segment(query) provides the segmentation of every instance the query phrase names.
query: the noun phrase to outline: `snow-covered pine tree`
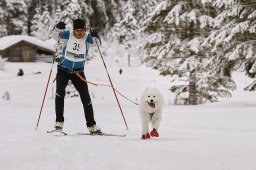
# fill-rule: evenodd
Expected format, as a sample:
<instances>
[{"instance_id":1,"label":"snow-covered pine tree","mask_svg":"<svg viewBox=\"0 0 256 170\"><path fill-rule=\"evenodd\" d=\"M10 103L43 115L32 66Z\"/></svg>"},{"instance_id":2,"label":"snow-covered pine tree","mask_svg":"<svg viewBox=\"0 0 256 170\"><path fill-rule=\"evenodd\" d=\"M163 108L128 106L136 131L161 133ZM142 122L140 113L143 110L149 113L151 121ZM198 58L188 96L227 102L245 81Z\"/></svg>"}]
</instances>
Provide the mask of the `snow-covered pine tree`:
<instances>
[{"instance_id":1,"label":"snow-covered pine tree","mask_svg":"<svg viewBox=\"0 0 256 170\"><path fill-rule=\"evenodd\" d=\"M127 56L129 61L130 61L132 57L134 59L136 63L140 60L140 45L142 40L143 42L143 38L140 35L139 31L144 20L149 12L153 10L153 6L157 4L160 0L142 0L138 1L128 0L120 0L121 7L120 8L120 12L121 16L117 18L117 23L112 27L110 32L107 37L111 37L111 43L116 46L119 42L120 44L118 48L128 52L125 56L123 55L120 57L125 57Z\"/></svg>"},{"instance_id":2,"label":"snow-covered pine tree","mask_svg":"<svg viewBox=\"0 0 256 170\"><path fill-rule=\"evenodd\" d=\"M80 4L80 0L65 0L65 1L61 3L63 7L62 8L62 15L64 19L62 20L67 24L66 27L72 29L72 24L73 20L77 18L81 18L82 14L82 10Z\"/></svg>"},{"instance_id":3,"label":"snow-covered pine tree","mask_svg":"<svg viewBox=\"0 0 256 170\"><path fill-rule=\"evenodd\" d=\"M91 6L91 1L89 0L65 0L63 1L57 1L55 4L57 10L61 9L60 18L67 24L66 26L67 28L72 29L72 24L74 19L81 18L86 20L87 26L90 24L90 20L89 17L93 14L93 10ZM53 15L55 18L55 13ZM60 20L58 19L53 19L56 20Z\"/></svg>"},{"instance_id":4,"label":"snow-covered pine tree","mask_svg":"<svg viewBox=\"0 0 256 170\"><path fill-rule=\"evenodd\" d=\"M51 27L50 23L52 23L51 16L47 6L42 7L42 10L41 10L38 8L36 8L36 14L35 14L32 22L31 31L31 35L32 35L42 40L46 40L49 39L49 38ZM40 15L40 10L43 13L41 14Z\"/></svg>"},{"instance_id":5,"label":"snow-covered pine tree","mask_svg":"<svg viewBox=\"0 0 256 170\"><path fill-rule=\"evenodd\" d=\"M27 12L27 4L23 1L25 0L13 0L11 1L6 1L7 10L6 13L7 17L6 18L6 23L8 34L9 35L23 34L27 34L27 17L28 19Z\"/></svg>"},{"instance_id":6,"label":"snow-covered pine tree","mask_svg":"<svg viewBox=\"0 0 256 170\"><path fill-rule=\"evenodd\" d=\"M104 0L98 0L96 1L92 1L91 4L94 12L90 17L90 26L97 29L98 30L103 30L105 27L105 29L109 28L108 21L108 17L106 11L106 6Z\"/></svg>"},{"instance_id":7,"label":"snow-covered pine tree","mask_svg":"<svg viewBox=\"0 0 256 170\"><path fill-rule=\"evenodd\" d=\"M6 19L6 2L2 0L0 2L0 38L6 35L7 35L7 31L6 22L5 17Z\"/></svg>"},{"instance_id":8,"label":"snow-covered pine tree","mask_svg":"<svg viewBox=\"0 0 256 170\"><path fill-rule=\"evenodd\" d=\"M211 33L204 45L209 47L216 52L221 53L223 59L224 65L226 65L229 72L239 69L244 70L249 77L255 78L256 74L256 49L255 51L256 43L256 7L255 0L232 0L222 1L204 0L211 3L212 3L213 7L218 8L219 12L215 19L215 26L217 29ZM244 89L251 90L255 90L256 85L255 81Z\"/></svg>"},{"instance_id":9,"label":"snow-covered pine tree","mask_svg":"<svg viewBox=\"0 0 256 170\"><path fill-rule=\"evenodd\" d=\"M155 6L159 0L144 0L138 1L130 0L126 0L121 2L122 3L121 20L115 24L112 30L114 33L115 37L118 37L120 43L122 44L128 42L126 41L137 39L139 35L139 30L141 27L142 23L147 16L148 13L152 11L153 6Z\"/></svg>"},{"instance_id":10,"label":"snow-covered pine tree","mask_svg":"<svg viewBox=\"0 0 256 170\"><path fill-rule=\"evenodd\" d=\"M149 18L145 21L143 30L148 36L143 47L145 54L145 62L150 66L156 69L160 70L160 74L165 75L170 75L182 82L171 87L171 91L177 94L176 98L186 95L187 104L197 104L206 101L216 101L218 96L225 97L232 95L227 89L229 88L234 89L232 79L223 78L226 77L218 73L215 63L219 61L212 59L212 54L206 49L201 46L209 34L213 26L216 13L215 9L208 3L205 3L204 0L190 0L184 1L172 0L165 0L160 3L151 14Z\"/></svg>"},{"instance_id":11,"label":"snow-covered pine tree","mask_svg":"<svg viewBox=\"0 0 256 170\"><path fill-rule=\"evenodd\" d=\"M91 0L87 0L85 1L81 1L80 3L82 11L82 14L81 18L85 19L87 24L87 28L89 28L90 22L90 18L88 18L92 15L93 15L94 12L91 4Z\"/></svg>"},{"instance_id":12,"label":"snow-covered pine tree","mask_svg":"<svg viewBox=\"0 0 256 170\"><path fill-rule=\"evenodd\" d=\"M154 9L158 3L162 2L162 0L138 0L140 1L136 1L136 5L135 8L136 6L135 10L136 8L136 13L135 18L136 16L139 26L140 27L141 27L143 23L150 13L154 11Z\"/></svg>"},{"instance_id":13,"label":"snow-covered pine tree","mask_svg":"<svg viewBox=\"0 0 256 170\"><path fill-rule=\"evenodd\" d=\"M117 37L120 44L128 43L129 40L134 39L137 37L137 32L139 28L138 22L137 21L135 12L136 12L135 8L136 4L134 1L130 0L128 0L125 5L123 10L124 16L121 18L123 18L120 22L116 23L112 29L113 34L114 32L115 37ZM127 46L129 46L128 44Z\"/></svg>"},{"instance_id":14,"label":"snow-covered pine tree","mask_svg":"<svg viewBox=\"0 0 256 170\"><path fill-rule=\"evenodd\" d=\"M31 30L32 22L34 17L37 13L36 8L38 8L38 2L40 1L26 0L27 1L28 11L28 19L27 17L28 21L28 35L31 35Z\"/></svg>"},{"instance_id":15,"label":"snow-covered pine tree","mask_svg":"<svg viewBox=\"0 0 256 170\"><path fill-rule=\"evenodd\" d=\"M32 24L30 28L31 32L31 36L32 35L37 37L37 34L40 34L38 31L40 27L40 25L41 25L39 21L41 17L40 9L38 7L36 8L35 9L36 13L33 18L31 22L31 24Z\"/></svg>"},{"instance_id":16,"label":"snow-covered pine tree","mask_svg":"<svg viewBox=\"0 0 256 170\"><path fill-rule=\"evenodd\" d=\"M113 25L119 21L120 21L121 17L121 12L122 12L121 8L121 4L120 4L119 0L105 0L104 3L105 1L105 6L106 14L108 18L107 30L109 30ZM101 32L105 31L101 29ZM106 30L105 33L107 32Z\"/></svg>"}]
</instances>

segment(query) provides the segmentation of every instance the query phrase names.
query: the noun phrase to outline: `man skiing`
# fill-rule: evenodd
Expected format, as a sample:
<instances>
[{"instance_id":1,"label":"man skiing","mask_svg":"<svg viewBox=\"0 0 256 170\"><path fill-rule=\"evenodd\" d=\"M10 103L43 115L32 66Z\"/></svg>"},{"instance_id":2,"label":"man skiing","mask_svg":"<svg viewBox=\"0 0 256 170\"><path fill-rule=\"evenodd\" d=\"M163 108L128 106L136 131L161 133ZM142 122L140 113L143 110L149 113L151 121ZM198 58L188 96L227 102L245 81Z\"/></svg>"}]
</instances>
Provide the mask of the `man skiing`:
<instances>
[{"instance_id":1,"label":"man skiing","mask_svg":"<svg viewBox=\"0 0 256 170\"><path fill-rule=\"evenodd\" d=\"M98 134L102 133L99 127L97 127L94 119L94 115L93 108L88 89L87 83L81 80L75 73L78 72L85 80L84 70L84 66L86 58L88 54L89 47L95 45L96 38L100 45L101 43L101 39L96 30L90 30L90 33L86 34L86 27L85 20L81 19L75 19L73 22L73 30L65 30L65 22L60 22L53 28L52 35L55 40L61 40L62 44L62 50L57 68L56 87L56 94L55 103L56 119L55 126L54 126L56 130L62 130L64 123L64 105L65 89L67 85L69 80L71 80L74 86L79 93L83 105L85 117L87 124L86 124L88 129L91 134Z\"/></svg>"}]
</instances>

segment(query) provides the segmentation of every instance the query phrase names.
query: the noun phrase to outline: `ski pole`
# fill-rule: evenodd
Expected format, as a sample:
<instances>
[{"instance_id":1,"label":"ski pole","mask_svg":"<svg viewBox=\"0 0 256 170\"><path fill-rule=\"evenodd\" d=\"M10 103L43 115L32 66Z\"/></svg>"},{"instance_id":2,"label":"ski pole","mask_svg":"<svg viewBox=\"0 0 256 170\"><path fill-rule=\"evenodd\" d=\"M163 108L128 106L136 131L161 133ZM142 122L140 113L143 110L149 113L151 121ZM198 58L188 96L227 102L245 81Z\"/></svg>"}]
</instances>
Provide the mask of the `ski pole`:
<instances>
[{"instance_id":1,"label":"ski pole","mask_svg":"<svg viewBox=\"0 0 256 170\"><path fill-rule=\"evenodd\" d=\"M56 46L55 52L54 54L52 63L48 78L47 83L44 94L43 99L41 106L40 111L37 122L35 130L37 131L38 129L38 127L41 115L43 109L44 103L48 88L52 72L53 66L54 66L55 58L57 55L57 53L60 41L60 37L58 37L58 40Z\"/></svg>"},{"instance_id":2,"label":"ski pole","mask_svg":"<svg viewBox=\"0 0 256 170\"><path fill-rule=\"evenodd\" d=\"M110 83L115 96L117 102L121 113L125 124L126 125L126 129L124 130L129 131L128 126L125 119L120 103L116 94L115 89L114 87L111 79L106 65L103 57L98 44L97 39L96 37L95 39L96 45L98 49L100 55L106 72Z\"/></svg>"}]
</instances>

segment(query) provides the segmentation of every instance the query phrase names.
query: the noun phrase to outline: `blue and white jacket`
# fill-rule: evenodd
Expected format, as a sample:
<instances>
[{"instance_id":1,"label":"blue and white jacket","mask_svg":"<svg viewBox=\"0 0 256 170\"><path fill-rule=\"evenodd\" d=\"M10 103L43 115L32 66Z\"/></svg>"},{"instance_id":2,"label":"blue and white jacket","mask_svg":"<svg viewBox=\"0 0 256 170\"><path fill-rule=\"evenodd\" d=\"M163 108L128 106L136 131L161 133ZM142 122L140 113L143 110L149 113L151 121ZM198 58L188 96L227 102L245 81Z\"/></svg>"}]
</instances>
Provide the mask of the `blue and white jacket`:
<instances>
[{"instance_id":1,"label":"blue and white jacket","mask_svg":"<svg viewBox=\"0 0 256 170\"><path fill-rule=\"evenodd\" d=\"M56 40L58 41L59 37L60 38L62 46L62 50L60 58L59 67L70 73L75 73L73 72L78 71L80 72L84 70L85 61L88 55L89 48L92 47L96 47L96 43L95 41L96 39L89 34L91 33L86 33L84 37L79 39L75 37L75 36L72 30L68 30L62 31L55 27L52 31L52 37ZM100 46L101 44L101 38L97 36L97 41Z\"/></svg>"}]
</instances>

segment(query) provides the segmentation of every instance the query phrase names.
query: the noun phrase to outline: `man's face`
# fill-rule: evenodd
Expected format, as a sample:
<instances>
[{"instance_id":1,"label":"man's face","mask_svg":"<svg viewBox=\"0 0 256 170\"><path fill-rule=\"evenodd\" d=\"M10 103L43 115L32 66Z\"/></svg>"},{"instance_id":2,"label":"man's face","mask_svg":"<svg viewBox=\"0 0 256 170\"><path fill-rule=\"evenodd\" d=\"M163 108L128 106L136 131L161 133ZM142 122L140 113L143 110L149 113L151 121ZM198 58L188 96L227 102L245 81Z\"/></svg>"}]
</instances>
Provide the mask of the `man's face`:
<instances>
[{"instance_id":1,"label":"man's face","mask_svg":"<svg viewBox=\"0 0 256 170\"><path fill-rule=\"evenodd\" d=\"M84 37L85 35L86 30L84 29L76 29L75 28L74 33L77 39L78 38L79 39Z\"/></svg>"}]
</instances>

